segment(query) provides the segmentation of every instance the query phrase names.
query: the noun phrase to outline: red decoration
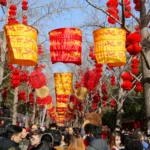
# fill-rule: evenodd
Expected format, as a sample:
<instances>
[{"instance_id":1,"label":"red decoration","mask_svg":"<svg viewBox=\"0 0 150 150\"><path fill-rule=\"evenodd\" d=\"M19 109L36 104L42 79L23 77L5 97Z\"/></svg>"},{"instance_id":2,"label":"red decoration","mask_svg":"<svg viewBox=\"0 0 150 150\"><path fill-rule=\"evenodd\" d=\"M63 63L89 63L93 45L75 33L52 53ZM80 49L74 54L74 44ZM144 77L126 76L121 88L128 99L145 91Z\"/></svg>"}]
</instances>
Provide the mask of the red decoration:
<instances>
[{"instance_id":1,"label":"red decoration","mask_svg":"<svg viewBox=\"0 0 150 150\"><path fill-rule=\"evenodd\" d=\"M11 70L14 70L14 66L12 64L8 64L8 68Z\"/></svg>"},{"instance_id":2,"label":"red decoration","mask_svg":"<svg viewBox=\"0 0 150 150\"><path fill-rule=\"evenodd\" d=\"M135 0L133 1L135 5L135 7L134 7L136 11L140 11L141 4L140 0Z\"/></svg>"},{"instance_id":3,"label":"red decoration","mask_svg":"<svg viewBox=\"0 0 150 150\"><path fill-rule=\"evenodd\" d=\"M9 24L13 24L18 23L18 22L15 17L16 15L16 11L17 7L14 5L10 5L9 10L8 23Z\"/></svg>"},{"instance_id":4,"label":"red decoration","mask_svg":"<svg viewBox=\"0 0 150 150\"><path fill-rule=\"evenodd\" d=\"M5 0L0 0L0 4L3 6L6 6L7 5L7 1Z\"/></svg>"},{"instance_id":5,"label":"red decoration","mask_svg":"<svg viewBox=\"0 0 150 150\"><path fill-rule=\"evenodd\" d=\"M29 100L30 104L33 104L34 102L34 94L31 92L29 95Z\"/></svg>"},{"instance_id":6,"label":"red decoration","mask_svg":"<svg viewBox=\"0 0 150 150\"><path fill-rule=\"evenodd\" d=\"M130 80L126 80L122 82L124 83L121 84L121 87L125 90L131 90L133 85L132 82L128 81Z\"/></svg>"},{"instance_id":7,"label":"red decoration","mask_svg":"<svg viewBox=\"0 0 150 150\"><path fill-rule=\"evenodd\" d=\"M3 88L2 91L2 95L3 99L6 99L8 94L7 88Z\"/></svg>"},{"instance_id":8,"label":"red decoration","mask_svg":"<svg viewBox=\"0 0 150 150\"><path fill-rule=\"evenodd\" d=\"M52 101L52 97L50 96L48 96L44 98L37 97L37 103L41 105L43 105L50 104Z\"/></svg>"},{"instance_id":9,"label":"red decoration","mask_svg":"<svg viewBox=\"0 0 150 150\"><path fill-rule=\"evenodd\" d=\"M23 10L27 10L28 8L28 2L25 0L23 0L22 4L22 8Z\"/></svg>"},{"instance_id":10,"label":"red decoration","mask_svg":"<svg viewBox=\"0 0 150 150\"><path fill-rule=\"evenodd\" d=\"M39 55L43 55L44 53L44 49L43 51L42 45L38 45L38 53Z\"/></svg>"},{"instance_id":11,"label":"red decoration","mask_svg":"<svg viewBox=\"0 0 150 150\"><path fill-rule=\"evenodd\" d=\"M20 71L16 69L12 71L12 74L10 78L11 78L11 87L14 88L18 87L20 84Z\"/></svg>"},{"instance_id":12,"label":"red decoration","mask_svg":"<svg viewBox=\"0 0 150 150\"><path fill-rule=\"evenodd\" d=\"M67 63L74 63L78 65L82 64L81 63L81 58L82 38L82 34L81 30L74 28L60 28L62 29L57 29L53 30L49 33L50 37L50 54L52 63L60 62Z\"/></svg>"},{"instance_id":13,"label":"red decoration","mask_svg":"<svg viewBox=\"0 0 150 150\"><path fill-rule=\"evenodd\" d=\"M140 43L142 39L141 35L137 32L133 32L135 33L129 33L131 34L127 35L126 43L127 47L127 51L128 51L130 55L135 55L139 54L142 49L140 45L138 44Z\"/></svg>"},{"instance_id":14,"label":"red decoration","mask_svg":"<svg viewBox=\"0 0 150 150\"><path fill-rule=\"evenodd\" d=\"M29 76L29 84L34 88L40 88L44 86L45 84L46 86L46 76L44 75L45 74L38 70L35 71L33 71Z\"/></svg>"},{"instance_id":15,"label":"red decoration","mask_svg":"<svg viewBox=\"0 0 150 150\"><path fill-rule=\"evenodd\" d=\"M18 94L18 100L22 100L26 101L26 93L24 91L20 91Z\"/></svg>"},{"instance_id":16,"label":"red decoration","mask_svg":"<svg viewBox=\"0 0 150 150\"><path fill-rule=\"evenodd\" d=\"M110 105L112 108L116 107L117 104L115 99L111 99L110 101Z\"/></svg>"},{"instance_id":17,"label":"red decoration","mask_svg":"<svg viewBox=\"0 0 150 150\"><path fill-rule=\"evenodd\" d=\"M125 16L126 18L130 18L131 16L131 15L129 11L131 11L130 0L124 0L125 8Z\"/></svg>"},{"instance_id":18,"label":"red decoration","mask_svg":"<svg viewBox=\"0 0 150 150\"><path fill-rule=\"evenodd\" d=\"M100 98L98 93L94 93L96 94L93 96L93 103L97 103L100 102Z\"/></svg>"},{"instance_id":19,"label":"red decoration","mask_svg":"<svg viewBox=\"0 0 150 150\"><path fill-rule=\"evenodd\" d=\"M102 98L103 101L107 101L109 97L108 95L103 95Z\"/></svg>"},{"instance_id":20,"label":"red decoration","mask_svg":"<svg viewBox=\"0 0 150 150\"><path fill-rule=\"evenodd\" d=\"M115 76L112 75L111 78L111 85L114 86L116 85L116 80Z\"/></svg>"},{"instance_id":21,"label":"red decoration","mask_svg":"<svg viewBox=\"0 0 150 150\"><path fill-rule=\"evenodd\" d=\"M129 72L124 72L121 76L122 79L125 80L130 80L130 82L133 78Z\"/></svg>"},{"instance_id":22,"label":"red decoration","mask_svg":"<svg viewBox=\"0 0 150 150\"><path fill-rule=\"evenodd\" d=\"M23 70L20 75L20 81L24 83L28 81L28 74L29 74L27 70Z\"/></svg>"},{"instance_id":23,"label":"red decoration","mask_svg":"<svg viewBox=\"0 0 150 150\"><path fill-rule=\"evenodd\" d=\"M141 92L143 89L143 87L141 83L137 81L136 83L136 87L135 88L136 92Z\"/></svg>"},{"instance_id":24,"label":"red decoration","mask_svg":"<svg viewBox=\"0 0 150 150\"><path fill-rule=\"evenodd\" d=\"M118 12L118 8L117 10L118 5L118 1L116 0L109 0L106 5L107 5L108 9L107 12L111 15L118 20L119 19ZM111 24L115 24L117 21L111 17L109 16L108 18L108 22Z\"/></svg>"},{"instance_id":25,"label":"red decoration","mask_svg":"<svg viewBox=\"0 0 150 150\"><path fill-rule=\"evenodd\" d=\"M69 100L69 95L56 95L56 101L60 103L67 103Z\"/></svg>"},{"instance_id":26,"label":"red decoration","mask_svg":"<svg viewBox=\"0 0 150 150\"><path fill-rule=\"evenodd\" d=\"M139 70L138 69L139 61L135 56L133 59L132 57L131 67L131 69L132 67L131 72L136 75L137 73L138 75Z\"/></svg>"},{"instance_id":27,"label":"red decoration","mask_svg":"<svg viewBox=\"0 0 150 150\"><path fill-rule=\"evenodd\" d=\"M92 69L94 70L87 70L87 71L82 77L82 81L81 81L83 86L84 86L89 90L93 91L95 89L99 82L99 80L101 76L101 74L97 74L96 69Z\"/></svg>"}]
</instances>

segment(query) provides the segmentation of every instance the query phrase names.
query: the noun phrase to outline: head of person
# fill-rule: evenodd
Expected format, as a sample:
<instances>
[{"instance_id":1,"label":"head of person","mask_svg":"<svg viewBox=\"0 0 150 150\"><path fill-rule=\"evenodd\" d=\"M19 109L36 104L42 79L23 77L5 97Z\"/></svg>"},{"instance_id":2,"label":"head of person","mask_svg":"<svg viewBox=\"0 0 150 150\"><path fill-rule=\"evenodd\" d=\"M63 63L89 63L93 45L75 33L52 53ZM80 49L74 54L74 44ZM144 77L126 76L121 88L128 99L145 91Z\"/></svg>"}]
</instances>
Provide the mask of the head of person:
<instances>
[{"instance_id":1,"label":"head of person","mask_svg":"<svg viewBox=\"0 0 150 150\"><path fill-rule=\"evenodd\" d=\"M30 141L31 145L35 147L40 144L40 143L42 132L39 128L38 130L36 130L30 133Z\"/></svg>"},{"instance_id":2,"label":"head of person","mask_svg":"<svg viewBox=\"0 0 150 150\"><path fill-rule=\"evenodd\" d=\"M123 132L122 131L122 130L121 126L117 125L115 127L115 131Z\"/></svg>"},{"instance_id":3,"label":"head of person","mask_svg":"<svg viewBox=\"0 0 150 150\"><path fill-rule=\"evenodd\" d=\"M73 135L73 131L74 132L72 127L68 127L68 133L71 135Z\"/></svg>"},{"instance_id":4,"label":"head of person","mask_svg":"<svg viewBox=\"0 0 150 150\"><path fill-rule=\"evenodd\" d=\"M70 144L67 149L68 150L85 150L85 148L82 137L79 135L73 135L71 138Z\"/></svg>"},{"instance_id":5,"label":"head of person","mask_svg":"<svg viewBox=\"0 0 150 150\"><path fill-rule=\"evenodd\" d=\"M103 125L102 128L102 132L105 134L107 134L109 131L108 125Z\"/></svg>"},{"instance_id":6,"label":"head of person","mask_svg":"<svg viewBox=\"0 0 150 150\"><path fill-rule=\"evenodd\" d=\"M34 123L31 127L31 132L32 132L39 129L37 125L35 124Z\"/></svg>"},{"instance_id":7,"label":"head of person","mask_svg":"<svg viewBox=\"0 0 150 150\"><path fill-rule=\"evenodd\" d=\"M58 127L56 123L52 123L51 125L50 123L50 130L56 130Z\"/></svg>"},{"instance_id":8,"label":"head of person","mask_svg":"<svg viewBox=\"0 0 150 150\"><path fill-rule=\"evenodd\" d=\"M101 136L101 134L102 132L100 127L89 123L85 125L84 128L85 134L86 134L90 137L100 138Z\"/></svg>"},{"instance_id":9,"label":"head of person","mask_svg":"<svg viewBox=\"0 0 150 150\"><path fill-rule=\"evenodd\" d=\"M26 138L27 134L26 128L24 126L22 129L22 135L21 136L22 140Z\"/></svg>"},{"instance_id":10,"label":"head of person","mask_svg":"<svg viewBox=\"0 0 150 150\"><path fill-rule=\"evenodd\" d=\"M144 136L141 130L137 128L133 133L133 137L141 141L143 141L144 140Z\"/></svg>"},{"instance_id":11,"label":"head of person","mask_svg":"<svg viewBox=\"0 0 150 150\"><path fill-rule=\"evenodd\" d=\"M53 137L50 133L47 133L43 134L41 138L41 142L45 142L49 144L47 145L51 146L49 147L53 146L54 141Z\"/></svg>"},{"instance_id":12,"label":"head of person","mask_svg":"<svg viewBox=\"0 0 150 150\"><path fill-rule=\"evenodd\" d=\"M61 145L62 137L62 136L59 130L55 130L50 134L52 134L54 141L54 148L56 146L60 146Z\"/></svg>"},{"instance_id":13,"label":"head of person","mask_svg":"<svg viewBox=\"0 0 150 150\"><path fill-rule=\"evenodd\" d=\"M5 136L6 138L11 140L17 143L21 142L22 138L22 128L18 126L14 125L11 125L6 128L6 130L5 134L6 132Z\"/></svg>"},{"instance_id":14,"label":"head of person","mask_svg":"<svg viewBox=\"0 0 150 150\"><path fill-rule=\"evenodd\" d=\"M111 134L110 139L109 143L111 149L112 148L114 147L112 146L120 147L121 145L121 133L116 131L115 131Z\"/></svg>"},{"instance_id":15,"label":"head of person","mask_svg":"<svg viewBox=\"0 0 150 150\"><path fill-rule=\"evenodd\" d=\"M133 137L131 137L127 139L125 146L125 150L143 150L143 147L141 141Z\"/></svg>"}]
</instances>

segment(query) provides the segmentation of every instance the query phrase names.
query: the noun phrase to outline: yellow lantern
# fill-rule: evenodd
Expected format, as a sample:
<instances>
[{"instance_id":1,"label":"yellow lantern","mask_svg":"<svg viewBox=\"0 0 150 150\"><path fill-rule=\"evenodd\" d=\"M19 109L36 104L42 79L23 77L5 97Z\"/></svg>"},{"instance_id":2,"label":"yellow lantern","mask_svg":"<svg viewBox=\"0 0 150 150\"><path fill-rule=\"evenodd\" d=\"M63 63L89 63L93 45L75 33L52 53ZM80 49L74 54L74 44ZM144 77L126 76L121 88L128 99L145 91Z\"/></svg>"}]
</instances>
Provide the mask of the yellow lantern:
<instances>
[{"instance_id":1,"label":"yellow lantern","mask_svg":"<svg viewBox=\"0 0 150 150\"><path fill-rule=\"evenodd\" d=\"M126 36L126 32L124 29L116 28L102 28L97 30L96 29L93 33L94 37L94 48L95 52L96 60L98 64L105 64L105 63L112 67L119 66L121 66L125 64L126 62L126 53L125 44Z\"/></svg>"},{"instance_id":2,"label":"yellow lantern","mask_svg":"<svg viewBox=\"0 0 150 150\"><path fill-rule=\"evenodd\" d=\"M56 105L57 109L58 107L63 108L67 108L67 104L65 103L58 103L57 101Z\"/></svg>"},{"instance_id":3,"label":"yellow lantern","mask_svg":"<svg viewBox=\"0 0 150 150\"><path fill-rule=\"evenodd\" d=\"M33 66L37 64L38 56L37 50L38 52L37 45L37 38L38 32L35 28L22 24L13 24L11 25L5 25L4 28L6 33L6 37L8 46L8 63L21 65L26 66Z\"/></svg>"},{"instance_id":4,"label":"yellow lantern","mask_svg":"<svg viewBox=\"0 0 150 150\"><path fill-rule=\"evenodd\" d=\"M44 86L35 90L38 97L43 98L47 97L49 94L49 88L46 86Z\"/></svg>"},{"instance_id":5,"label":"yellow lantern","mask_svg":"<svg viewBox=\"0 0 150 150\"><path fill-rule=\"evenodd\" d=\"M73 84L72 85L73 79L73 74L71 73L56 73L54 74L55 86L56 94L59 95L71 95L73 92L72 86Z\"/></svg>"}]
</instances>

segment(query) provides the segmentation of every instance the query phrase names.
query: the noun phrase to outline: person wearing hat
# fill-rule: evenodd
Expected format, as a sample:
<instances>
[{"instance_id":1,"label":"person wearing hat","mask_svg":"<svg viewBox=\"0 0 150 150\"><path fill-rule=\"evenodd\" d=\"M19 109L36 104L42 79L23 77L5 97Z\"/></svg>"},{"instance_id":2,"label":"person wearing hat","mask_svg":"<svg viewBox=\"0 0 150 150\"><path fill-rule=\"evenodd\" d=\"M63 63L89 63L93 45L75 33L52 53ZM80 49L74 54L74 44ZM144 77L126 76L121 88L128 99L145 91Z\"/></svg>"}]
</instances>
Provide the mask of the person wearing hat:
<instances>
[{"instance_id":1,"label":"person wearing hat","mask_svg":"<svg viewBox=\"0 0 150 150\"><path fill-rule=\"evenodd\" d=\"M106 141L102 139L101 138L102 129L101 131L102 123L102 115L94 112L86 114L85 123L84 121L82 128L83 126L86 135L85 140L87 145L86 150L110 150L110 149Z\"/></svg>"}]
</instances>

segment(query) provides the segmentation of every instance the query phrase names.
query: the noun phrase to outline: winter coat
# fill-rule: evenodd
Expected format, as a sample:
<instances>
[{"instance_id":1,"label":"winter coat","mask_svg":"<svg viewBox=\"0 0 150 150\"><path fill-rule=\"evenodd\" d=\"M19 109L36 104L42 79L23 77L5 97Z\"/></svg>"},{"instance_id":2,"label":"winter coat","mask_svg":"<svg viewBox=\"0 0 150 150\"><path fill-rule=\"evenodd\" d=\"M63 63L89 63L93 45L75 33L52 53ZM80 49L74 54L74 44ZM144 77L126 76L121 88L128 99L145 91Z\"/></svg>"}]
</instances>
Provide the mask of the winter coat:
<instances>
[{"instance_id":1,"label":"winter coat","mask_svg":"<svg viewBox=\"0 0 150 150\"><path fill-rule=\"evenodd\" d=\"M110 150L110 149L106 141L102 139L96 139L91 142L90 143L86 148L86 150Z\"/></svg>"},{"instance_id":2,"label":"winter coat","mask_svg":"<svg viewBox=\"0 0 150 150\"><path fill-rule=\"evenodd\" d=\"M13 140L12 142L12 140L1 137L0 138L0 150L22 150L19 148L19 144L14 142Z\"/></svg>"}]
</instances>

